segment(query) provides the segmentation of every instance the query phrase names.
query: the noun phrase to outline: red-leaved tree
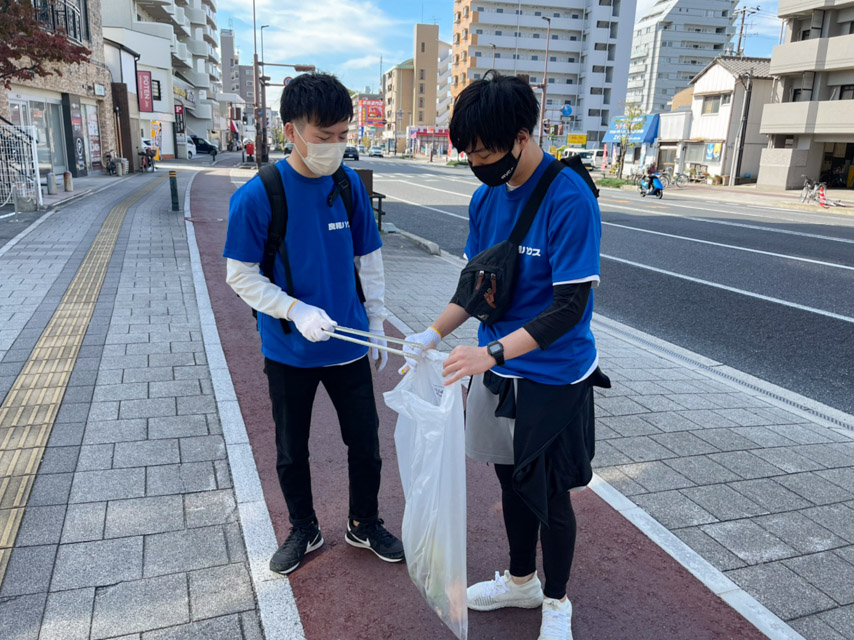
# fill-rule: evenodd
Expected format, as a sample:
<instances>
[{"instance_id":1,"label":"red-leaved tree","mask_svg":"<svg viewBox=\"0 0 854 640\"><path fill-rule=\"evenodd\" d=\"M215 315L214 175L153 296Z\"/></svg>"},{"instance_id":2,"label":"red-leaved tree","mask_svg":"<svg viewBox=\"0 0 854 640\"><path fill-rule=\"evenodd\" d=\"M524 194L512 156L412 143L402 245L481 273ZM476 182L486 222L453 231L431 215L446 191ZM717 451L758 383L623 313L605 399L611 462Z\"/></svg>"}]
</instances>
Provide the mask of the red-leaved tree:
<instances>
[{"instance_id":1,"label":"red-leaved tree","mask_svg":"<svg viewBox=\"0 0 854 640\"><path fill-rule=\"evenodd\" d=\"M63 5L55 0L35 0L35 7L33 0L0 0L0 76L0 80L8 91L11 87L11 80L27 80L54 74L62 76L62 65L88 62L90 51L86 47L74 43L67 38L64 27L57 24L56 16L62 14Z\"/></svg>"}]
</instances>

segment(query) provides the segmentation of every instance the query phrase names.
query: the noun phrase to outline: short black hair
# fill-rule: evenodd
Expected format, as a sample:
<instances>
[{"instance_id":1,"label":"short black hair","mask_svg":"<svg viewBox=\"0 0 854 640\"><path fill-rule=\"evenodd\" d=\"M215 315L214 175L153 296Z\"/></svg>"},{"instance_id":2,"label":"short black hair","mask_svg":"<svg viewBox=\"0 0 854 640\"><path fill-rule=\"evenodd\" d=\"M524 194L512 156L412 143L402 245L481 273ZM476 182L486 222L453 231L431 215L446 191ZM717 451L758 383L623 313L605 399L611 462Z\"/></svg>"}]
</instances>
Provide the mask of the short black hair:
<instances>
[{"instance_id":1,"label":"short black hair","mask_svg":"<svg viewBox=\"0 0 854 640\"><path fill-rule=\"evenodd\" d=\"M283 122L305 121L319 127L327 127L353 118L353 109L349 91L333 74L314 72L297 75L283 90L280 103L280 116Z\"/></svg>"},{"instance_id":2,"label":"short black hair","mask_svg":"<svg viewBox=\"0 0 854 640\"><path fill-rule=\"evenodd\" d=\"M539 112L539 104L530 85L519 77L501 75L490 69L482 79L474 81L459 94L455 101L449 128L451 142L458 151L465 151L476 145L478 138L485 148L491 151L507 151L511 149L519 132L523 130L533 133L537 123Z\"/></svg>"}]
</instances>

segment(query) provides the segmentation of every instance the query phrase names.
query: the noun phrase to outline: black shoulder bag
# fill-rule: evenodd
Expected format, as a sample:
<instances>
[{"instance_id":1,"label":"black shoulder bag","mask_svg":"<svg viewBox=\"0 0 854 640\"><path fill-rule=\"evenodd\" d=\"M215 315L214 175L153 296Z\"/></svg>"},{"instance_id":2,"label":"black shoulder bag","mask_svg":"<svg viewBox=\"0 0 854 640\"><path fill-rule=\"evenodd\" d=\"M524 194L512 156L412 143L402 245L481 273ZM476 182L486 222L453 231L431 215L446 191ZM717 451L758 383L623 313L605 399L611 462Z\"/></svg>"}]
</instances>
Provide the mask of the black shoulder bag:
<instances>
[{"instance_id":1,"label":"black shoulder bag","mask_svg":"<svg viewBox=\"0 0 854 640\"><path fill-rule=\"evenodd\" d=\"M452 301L461 306L472 316L484 323L490 325L498 321L511 305L516 287L519 246L530 229L537 212L549 187L565 165L556 159L546 169L534 189L511 233L510 238L483 251L471 258L461 273L457 289Z\"/></svg>"},{"instance_id":2,"label":"black shoulder bag","mask_svg":"<svg viewBox=\"0 0 854 640\"><path fill-rule=\"evenodd\" d=\"M275 256L281 254L286 278L286 288L281 288L293 296L294 287L285 240L288 218L288 207L281 175L275 164L269 164L262 167L258 174L266 191L271 209L271 221L269 226L262 260L260 264L261 273L275 284L274 273ZM331 208L339 194L345 206L351 230L354 212L354 202L351 184L342 166L332 175L334 186L327 199L327 203ZM355 275L357 293L362 303L365 299L357 269ZM285 334L291 333L290 323L283 318L279 320ZM257 318L257 311L252 309L253 316Z\"/></svg>"}]
</instances>

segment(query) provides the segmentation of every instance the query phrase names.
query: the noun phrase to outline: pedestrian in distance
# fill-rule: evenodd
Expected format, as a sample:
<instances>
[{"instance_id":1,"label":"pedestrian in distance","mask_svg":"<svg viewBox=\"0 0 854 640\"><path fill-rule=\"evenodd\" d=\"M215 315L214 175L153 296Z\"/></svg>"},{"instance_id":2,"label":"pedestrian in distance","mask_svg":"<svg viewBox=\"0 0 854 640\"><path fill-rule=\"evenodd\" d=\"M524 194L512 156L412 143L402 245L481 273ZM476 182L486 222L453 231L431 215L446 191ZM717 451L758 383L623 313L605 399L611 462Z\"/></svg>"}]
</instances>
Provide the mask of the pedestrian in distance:
<instances>
[{"instance_id":1,"label":"pedestrian in distance","mask_svg":"<svg viewBox=\"0 0 854 640\"><path fill-rule=\"evenodd\" d=\"M373 392L371 361L381 370L388 359L385 351L366 346L329 338L337 325L372 333L371 343L384 347L384 278L380 238L367 191L355 171L341 165L353 110L348 90L332 75L312 72L296 77L282 93L280 108L285 134L295 147L287 159L266 167L232 195L224 254L227 259L227 284L256 311L275 426L278 478L289 512L291 531L269 562L272 571L287 574L298 567L306 555L324 544L313 503L308 448L312 408L318 384L324 385L337 411L343 440L348 447L349 511L343 535L349 545L370 550L386 562L400 562L404 556L401 541L385 529L377 511L381 463L378 434L379 422ZM246 151L252 155L254 145L249 142Z\"/></svg>"},{"instance_id":2,"label":"pedestrian in distance","mask_svg":"<svg viewBox=\"0 0 854 640\"><path fill-rule=\"evenodd\" d=\"M422 349L410 347L405 367L415 368L421 350L432 348L474 314L480 321L477 346L456 346L443 365L446 385L471 375L466 414L466 453L473 461L493 463L501 490L504 524L509 546L509 569L467 589L469 609L489 611L505 607L542 608L540 640L570 640L572 607L566 592L574 551L577 524L568 490L587 485L592 477L594 403L592 386L611 386L599 369L595 340L590 328L593 306L591 288L599 284L600 212L594 194L578 169L569 169L539 148L532 135L538 119L539 103L526 81L489 71L484 79L473 82L456 98L449 136L455 148L465 152L474 175L484 184L474 193L469 206L470 229L465 255L469 260L452 301L428 329L405 339L422 345ZM512 238L508 257L518 271L514 284L504 281L501 266L490 272L484 254L495 255ZM536 560L538 536L542 546L544 586L537 575ZM492 310L501 308L501 294L509 307L496 317ZM473 291L466 274L474 275Z\"/></svg>"}]
</instances>

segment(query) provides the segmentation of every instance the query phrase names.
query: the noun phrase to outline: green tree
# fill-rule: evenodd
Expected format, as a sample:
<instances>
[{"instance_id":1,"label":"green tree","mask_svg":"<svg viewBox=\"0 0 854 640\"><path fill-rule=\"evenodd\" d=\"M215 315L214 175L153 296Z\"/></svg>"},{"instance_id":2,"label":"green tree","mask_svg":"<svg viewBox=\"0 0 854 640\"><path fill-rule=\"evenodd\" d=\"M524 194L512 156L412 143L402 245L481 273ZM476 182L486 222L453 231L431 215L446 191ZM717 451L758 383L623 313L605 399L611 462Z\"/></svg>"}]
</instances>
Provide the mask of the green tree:
<instances>
[{"instance_id":1,"label":"green tree","mask_svg":"<svg viewBox=\"0 0 854 640\"><path fill-rule=\"evenodd\" d=\"M635 147L636 143L630 141L632 134L642 129L645 122L646 116L639 106L622 102L625 106L624 115L616 119L618 130L617 140L619 144L620 148L617 177L621 179L623 174L624 163L626 154L629 149Z\"/></svg>"},{"instance_id":2,"label":"green tree","mask_svg":"<svg viewBox=\"0 0 854 640\"><path fill-rule=\"evenodd\" d=\"M0 0L0 80L7 90L11 89L11 80L28 80L53 74L62 76L61 65L88 63L90 50L69 40L63 27L58 25L61 12L55 0Z\"/></svg>"}]
</instances>

